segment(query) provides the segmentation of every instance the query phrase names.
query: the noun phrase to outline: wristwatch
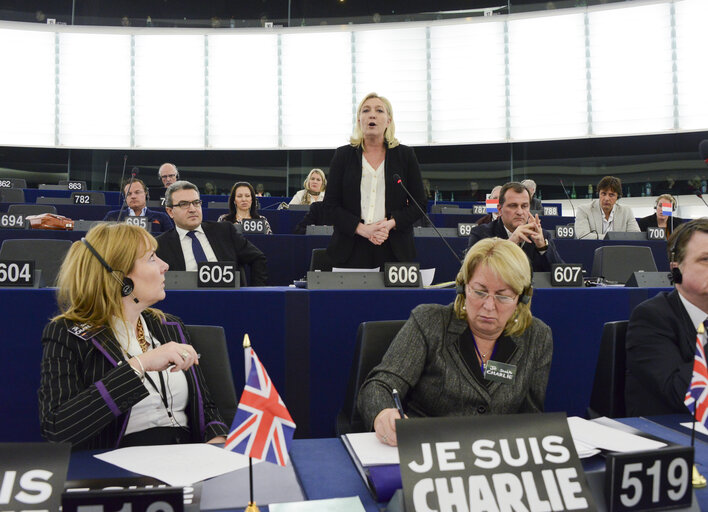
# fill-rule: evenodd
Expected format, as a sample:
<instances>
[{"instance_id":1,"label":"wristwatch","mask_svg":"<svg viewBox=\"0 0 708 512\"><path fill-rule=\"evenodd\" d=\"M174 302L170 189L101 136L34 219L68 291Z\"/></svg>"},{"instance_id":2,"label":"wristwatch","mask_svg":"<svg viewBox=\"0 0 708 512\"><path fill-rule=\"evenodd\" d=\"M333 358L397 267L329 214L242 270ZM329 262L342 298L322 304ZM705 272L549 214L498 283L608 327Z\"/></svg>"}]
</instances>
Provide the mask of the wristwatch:
<instances>
[{"instance_id":1,"label":"wristwatch","mask_svg":"<svg viewBox=\"0 0 708 512\"><path fill-rule=\"evenodd\" d=\"M541 247L537 247L537 250L540 252L546 251L547 250L549 246L548 241L547 239L544 239L545 245Z\"/></svg>"}]
</instances>

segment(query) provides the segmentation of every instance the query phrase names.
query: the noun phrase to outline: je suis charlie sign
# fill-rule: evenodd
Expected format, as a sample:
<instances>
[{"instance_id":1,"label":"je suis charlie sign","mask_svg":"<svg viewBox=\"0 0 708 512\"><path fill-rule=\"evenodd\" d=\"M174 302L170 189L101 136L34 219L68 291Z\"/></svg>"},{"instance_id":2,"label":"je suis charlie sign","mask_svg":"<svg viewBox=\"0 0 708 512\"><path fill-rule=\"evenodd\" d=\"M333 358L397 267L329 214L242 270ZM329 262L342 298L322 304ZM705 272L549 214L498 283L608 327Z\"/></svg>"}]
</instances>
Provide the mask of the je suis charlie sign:
<instances>
[{"instance_id":1,"label":"je suis charlie sign","mask_svg":"<svg viewBox=\"0 0 708 512\"><path fill-rule=\"evenodd\" d=\"M419 512L524 511L588 511L596 509L579 460L575 451L565 415L561 413L543 414L500 415L453 418L428 418L400 420L396 422L401 472L406 510Z\"/></svg>"}]
</instances>

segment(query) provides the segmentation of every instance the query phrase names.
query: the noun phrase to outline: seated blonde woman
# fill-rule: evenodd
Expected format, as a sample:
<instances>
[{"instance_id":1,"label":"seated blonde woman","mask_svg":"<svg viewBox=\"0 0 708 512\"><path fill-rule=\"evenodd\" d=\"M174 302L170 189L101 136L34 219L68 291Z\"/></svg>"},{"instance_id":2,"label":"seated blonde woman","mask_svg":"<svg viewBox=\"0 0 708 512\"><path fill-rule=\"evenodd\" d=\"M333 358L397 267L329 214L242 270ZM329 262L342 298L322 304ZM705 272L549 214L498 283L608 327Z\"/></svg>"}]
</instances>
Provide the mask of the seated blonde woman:
<instances>
[{"instance_id":1,"label":"seated blonde woman","mask_svg":"<svg viewBox=\"0 0 708 512\"><path fill-rule=\"evenodd\" d=\"M211 398L199 366L198 356L180 319L150 307L165 297L164 276L169 266L155 254L157 241L141 227L120 223L98 225L90 230L82 240L74 242L61 268L58 279L58 301L60 312L45 328L42 337L43 350L38 398L42 436L51 442L70 442L73 449L104 449L140 445L210 442L224 442L228 430Z\"/></svg>"},{"instance_id":2,"label":"seated blonde woman","mask_svg":"<svg viewBox=\"0 0 708 512\"><path fill-rule=\"evenodd\" d=\"M457 295L454 303L447 305L428 304L417 306L394 340L378 366L373 369L362 386L358 398L358 408L366 424L375 431L380 441L393 446L397 444L395 420L400 418L391 393L394 388L399 391L407 415L421 417L460 416L486 414L542 413L553 351L553 343L551 329L540 320L532 317L530 306L532 292L529 262L522 250L514 243L500 238L482 239L469 249L456 279ZM503 363L516 369L512 382L500 382L484 371L492 362Z\"/></svg>"},{"instance_id":3,"label":"seated blonde woman","mask_svg":"<svg viewBox=\"0 0 708 512\"><path fill-rule=\"evenodd\" d=\"M297 192L289 204L292 205L298 205L302 204L307 205L315 202L324 200L327 181L323 171L320 169L312 169L308 175L304 182L304 189Z\"/></svg>"}]
</instances>

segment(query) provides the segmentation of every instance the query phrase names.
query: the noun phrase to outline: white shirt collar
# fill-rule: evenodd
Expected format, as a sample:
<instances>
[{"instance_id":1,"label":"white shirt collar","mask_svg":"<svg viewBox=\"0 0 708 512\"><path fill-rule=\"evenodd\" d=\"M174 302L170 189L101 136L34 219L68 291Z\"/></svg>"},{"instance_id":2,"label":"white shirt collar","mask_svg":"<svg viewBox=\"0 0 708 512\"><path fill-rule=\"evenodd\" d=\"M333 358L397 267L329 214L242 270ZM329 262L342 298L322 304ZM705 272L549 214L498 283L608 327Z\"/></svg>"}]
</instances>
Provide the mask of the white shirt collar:
<instances>
[{"instance_id":1,"label":"white shirt collar","mask_svg":"<svg viewBox=\"0 0 708 512\"><path fill-rule=\"evenodd\" d=\"M128 212L128 216L137 216L132 208L128 208L129 214ZM143 208L139 216L144 216L146 215L147 207L148 206L144 207Z\"/></svg>"},{"instance_id":2,"label":"white shirt collar","mask_svg":"<svg viewBox=\"0 0 708 512\"><path fill-rule=\"evenodd\" d=\"M198 227L193 230L187 230L178 226L175 226L178 236L180 240L186 237L189 232L191 231L195 231L204 234L201 224Z\"/></svg>"},{"instance_id":3,"label":"white shirt collar","mask_svg":"<svg viewBox=\"0 0 708 512\"><path fill-rule=\"evenodd\" d=\"M681 301L690 317L692 324L697 331L699 325L705 321L708 314L692 303L686 298L677 290Z\"/></svg>"}]
</instances>

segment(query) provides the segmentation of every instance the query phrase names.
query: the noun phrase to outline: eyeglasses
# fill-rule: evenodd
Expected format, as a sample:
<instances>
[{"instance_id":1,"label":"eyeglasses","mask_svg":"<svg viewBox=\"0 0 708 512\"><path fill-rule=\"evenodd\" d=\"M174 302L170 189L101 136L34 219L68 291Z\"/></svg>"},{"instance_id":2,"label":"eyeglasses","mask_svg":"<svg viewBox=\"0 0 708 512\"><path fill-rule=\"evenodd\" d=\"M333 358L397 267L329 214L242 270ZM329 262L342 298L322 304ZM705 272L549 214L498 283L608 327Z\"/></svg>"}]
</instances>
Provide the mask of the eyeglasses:
<instances>
[{"instance_id":1,"label":"eyeglasses","mask_svg":"<svg viewBox=\"0 0 708 512\"><path fill-rule=\"evenodd\" d=\"M177 175L175 174L164 174L166 175L162 175L159 177L163 180L167 178L176 178Z\"/></svg>"},{"instance_id":2,"label":"eyeglasses","mask_svg":"<svg viewBox=\"0 0 708 512\"><path fill-rule=\"evenodd\" d=\"M513 304L516 300L517 296L510 296L498 294L492 295L495 302L500 305L508 305ZM468 286L468 292L472 293L474 298L476 298L481 301L485 301L491 295L487 292L482 290L473 289Z\"/></svg>"},{"instance_id":3,"label":"eyeglasses","mask_svg":"<svg viewBox=\"0 0 708 512\"><path fill-rule=\"evenodd\" d=\"M194 206L196 208L200 208L203 202L203 201L199 199L200 200L188 201L180 201L179 203L171 205L170 207L174 208L176 207L182 209L187 209L191 206Z\"/></svg>"}]
</instances>

